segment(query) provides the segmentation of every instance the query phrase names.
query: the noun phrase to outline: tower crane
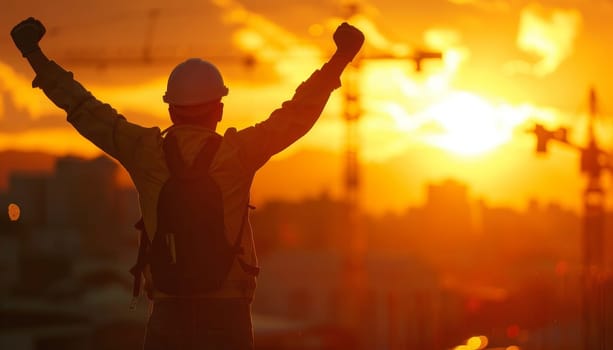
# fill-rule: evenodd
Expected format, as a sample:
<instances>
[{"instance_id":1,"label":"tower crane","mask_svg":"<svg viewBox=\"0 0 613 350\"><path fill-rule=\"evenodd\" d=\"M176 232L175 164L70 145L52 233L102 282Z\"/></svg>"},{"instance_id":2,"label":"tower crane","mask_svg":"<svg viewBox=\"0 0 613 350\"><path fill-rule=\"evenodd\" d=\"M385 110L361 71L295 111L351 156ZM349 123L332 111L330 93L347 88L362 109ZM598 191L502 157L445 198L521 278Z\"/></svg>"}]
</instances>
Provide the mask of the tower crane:
<instances>
[{"instance_id":1,"label":"tower crane","mask_svg":"<svg viewBox=\"0 0 613 350\"><path fill-rule=\"evenodd\" d=\"M344 202L347 210L346 219L346 231L345 236L348 240L345 254L344 275L344 286L350 291L344 301L345 305L341 313L341 322L352 330L359 337L369 333L369 330L359 328L364 327L362 308L364 304L367 281L365 261L367 246L367 241L365 233L360 224L361 211L360 198L361 186L360 163L360 146L359 123L363 113L362 106L362 97L360 91L360 83L361 69L366 62L386 60L391 61L414 61L416 71L421 73L424 60L439 60L443 58L443 53L435 51L417 50L410 55L400 56L384 53L385 54L368 55L358 54L344 74L342 91L343 101L343 117L345 124L344 163ZM359 12L359 6L353 2L347 5L346 19L348 20ZM363 348L367 348L368 344L360 343Z\"/></svg>"},{"instance_id":2,"label":"tower crane","mask_svg":"<svg viewBox=\"0 0 613 350\"><path fill-rule=\"evenodd\" d=\"M109 66L135 67L154 66L173 66L185 59L184 55L179 56L175 54L167 55L154 54L153 45L157 26L162 12L160 8L151 8L146 13L146 25L141 49L128 54L124 52L120 54L103 54L99 52L83 52L80 50L72 50L59 58L58 60L65 64L73 66L82 66L95 67L103 69ZM255 56L251 53L243 55L209 55L206 58L216 62L237 63L242 65L249 69L253 68L257 62ZM59 30L57 28L52 28L51 32Z\"/></svg>"},{"instance_id":3,"label":"tower crane","mask_svg":"<svg viewBox=\"0 0 613 350\"><path fill-rule=\"evenodd\" d=\"M602 176L605 172L613 170L613 164L611 160L611 154L606 152L599 146L595 133L595 119L598 113L598 103L595 89L591 88L588 95L589 107L589 115L587 133L588 140L586 146L581 146L571 143L567 137L567 129L561 128L554 131L546 129L543 125L537 124L532 132L536 135L537 141L536 153L545 155L550 141L555 141L571 147L580 153L580 171L586 178L587 182L583 194L583 227L581 243L582 269L581 275L582 297L581 333L584 350L600 350L605 349L606 326L605 321L605 303L604 284L606 279L605 252L604 248L605 220L605 206L606 192L602 185Z\"/></svg>"}]
</instances>

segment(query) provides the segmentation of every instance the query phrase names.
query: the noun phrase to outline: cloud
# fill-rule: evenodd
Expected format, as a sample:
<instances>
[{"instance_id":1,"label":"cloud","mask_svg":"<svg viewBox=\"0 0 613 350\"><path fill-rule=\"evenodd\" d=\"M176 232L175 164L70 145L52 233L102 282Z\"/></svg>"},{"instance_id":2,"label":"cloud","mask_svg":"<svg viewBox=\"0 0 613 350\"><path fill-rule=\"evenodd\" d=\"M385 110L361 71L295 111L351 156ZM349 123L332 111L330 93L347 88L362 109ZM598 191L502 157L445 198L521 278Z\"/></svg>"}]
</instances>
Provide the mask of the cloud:
<instances>
[{"instance_id":1,"label":"cloud","mask_svg":"<svg viewBox=\"0 0 613 350\"><path fill-rule=\"evenodd\" d=\"M0 95L0 112L2 117L0 120L0 133L19 133L28 131L44 129L60 128L66 126L66 121L59 113L55 115L45 115L37 118L33 118L26 108L16 105L13 96L10 92L6 91Z\"/></svg>"},{"instance_id":2,"label":"cloud","mask_svg":"<svg viewBox=\"0 0 613 350\"><path fill-rule=\"evenodd\" d=\"M510 5L509 1L501 0L448 0L450 3L458 5L468 5L473 6L482 10L493 12L506 12L510 10Z\"/></svg>"},{"instance_id":3,"label":"cloud","mask_svg":"<svg viewBox=\"0 0 613 350\"><path fill-rule=\"evenodd\" d=\"M8 65L0 61L0 134L29 132L59 128L70 128L65 119L66 113L55 106L44 94L41 89L33 89L30 80L19 74ZM109 103L121 113L125 111L140 111L137 121L146 124L154 124L161 120L166 121L166 107L161 102L161 95L164 88L166 77L152 78L148 82L126 86L109 86L93 84L87 84L87 88L100 100ZM149 117L141 117L145 114Z\"/></svg>"},{"instance_id":4,"label":"cloud","mask_svg":"<svg viewBox=\"0 0 613 350\"><path fill-rule=\"evenodd\" d=\"M66 122L54 105L50 103L40 90L32 88L31 83L28 79L20 75L13 69L5 63L0 62L0 133L4 134L15 133L20 133L37 129L45 129L56 128L65 126Z\"/></svg>"},{"instance_id":5,"label":"cloud","mask_svg":"<svg viewBox=\"0 0 613 350\"><path fill-rule=\"evenodd\" d=\"M257 62L271 64L280 78L293 84L303 80L322 63L323 52L316 45L306 42L280 25L255 12L250 11L238 2L231 0L212 0L213 4L221 10L224 23L235 26L232 37L234 44L242 50L253 55Z\"/></svg>"},{"instance_id":6,"label":"cloud","mask_svg":"<svg viewBox=\"0 0 613 350\"><path fill-rule=\"evenodd\" d=\"M379 28L379 27L369 16L358 13L349 18L348 21L361 30L365 36L366 44L373 49L398 56L405 56L411 53L411 49L407 44L394 42L387 37ZM328 27L334 28L346 19L338 18L329 20Z\"/></svg>"},{"instance_id":7,"label":"cloud","mask_svg":"<svg viewBox=\"0 0 613 350\"><path fill-rule=\"evenodd\" d=\"M443 65L439 70L429 76L428 81L428 85L432 88L438 87L439 89L443 88L447 89L458 71L461 65L468 61L470 54L470 49L462 43L462 38L461 33L457 30L449 28L431 28L424 32L424 39L428 46L443 53Z\"/></svg>"},{"instance_id":8,"label":"cloud","mask_svg":"<svg viewBox=\"0 0 613 350\"><path fill-rule=\"evenodd\" d=\"M519 60L508 62L505 66L505 70L510 73L518 73L531 74L542 77L552 73L559 67L561 63L573 53L575 40L580 30L582 22L582 17L579 11L572 9L563 9L555 8L549 9L537 4L531 4L524 8L521 13L517 44L520 49L535 56L539 59L535 64Z\"/></svg>"},{"instance_id":9,"label":"cloud","mask_svg":"<svg viewBox=\"0 0 613 350\"><path fill-rule=\"evenodd\" d=\"M19 74L10 66L0 60L0 95L10 90L11 94L11 100L14 104L16 108L25 109L31 115L35 115L50 114L55 110L54 106L49 103L44 95L31 87L31 80ZM3 99L0 97L0 112L3 108ZM0 113L0 118L4 117Z\"/></svg>"}]
</instances>

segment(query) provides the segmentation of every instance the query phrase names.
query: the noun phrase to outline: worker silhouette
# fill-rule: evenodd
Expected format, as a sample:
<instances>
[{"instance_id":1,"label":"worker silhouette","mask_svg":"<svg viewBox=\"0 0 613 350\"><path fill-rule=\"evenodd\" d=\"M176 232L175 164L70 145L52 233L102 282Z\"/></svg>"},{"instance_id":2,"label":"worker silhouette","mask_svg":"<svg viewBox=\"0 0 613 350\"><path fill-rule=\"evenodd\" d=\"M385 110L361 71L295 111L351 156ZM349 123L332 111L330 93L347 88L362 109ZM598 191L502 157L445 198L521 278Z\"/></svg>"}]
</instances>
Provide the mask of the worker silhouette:
<instances>
[{"instance_id":1,"label":"worker silhouette","mask_svg":"<svg viewBox=\"0 0 613 350\"><path fill-rule=\"evenodd\" d=\"M215 130L223 115L222 98L229 93L221 74L213 64L197 58L191 58L176 66L170 75L163 101L167 103L172 126L163 132L157 127L147 128L129 122L109 105L98 100L73 78L73 74L47 58L38 45L46 30L41 22L29 17L11 30L13 41L36 73L32 86L41 88L48 98L67 113L67 119L79 133L122 164L129 173L138 192L142 219L137 226L142 231L137 265L131 270L135 277L135 295L139 294L142 273L145 290L153 304L146 331L143 349L254 349L250 308L255 289L258 267L252 231L248 221L249 192L255 173L270 157L286 148L308 132L319 117L332 91L340 86L340 75L361 48L365 37L358 29L346 23L340 24L333 36L337 49L327 62L298 87L293 97L262 122L241 130L230 128L221 137Z\"/></svg>"}]
</instances>

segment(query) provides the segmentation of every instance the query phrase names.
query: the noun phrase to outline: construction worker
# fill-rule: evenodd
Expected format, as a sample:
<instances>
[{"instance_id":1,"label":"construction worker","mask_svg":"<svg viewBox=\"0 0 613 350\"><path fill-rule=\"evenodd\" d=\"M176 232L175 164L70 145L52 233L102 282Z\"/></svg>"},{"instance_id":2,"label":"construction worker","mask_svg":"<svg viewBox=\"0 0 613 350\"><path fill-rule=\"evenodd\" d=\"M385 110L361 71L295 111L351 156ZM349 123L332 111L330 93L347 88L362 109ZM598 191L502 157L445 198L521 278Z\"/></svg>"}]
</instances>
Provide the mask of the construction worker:
<instances>
[{"instance_id":1,"label":"construction worker","mask_svg":"<svg viewBox=\"0 0 613 350\"><path fill-rule=\"evenodd\" d=\"M258 268L251 227L246 219L250 188L256 171L266 163L271 156L285 149L309 131L319 117L332 91L340 86L340 75L362 47L364 36L358 29L346 23L340 24L333 36L337 49L328 61L297 88L292 99L285 102L265 120L253 126L240 130L229 128L222 137L215 132L223 113L222 98L229 93L221 74L213 64L196 58L189 59L175 67L170 75L163 101L167 103L172 126L163 132L157 127L147 128L129 122L109 105L98 100L73 78L73 74L47 58L39 46L39 42L46 32L42 23L34 18L28 18L15 26L11 32L14 43L28 61L36 74L32 87L40 87L50 100L67 113L67 119L79 133L122 164L129 173L138 192L142 219L140 227L144 233L141 239L141 249L146 253L148 247L142 241L155 243L160 221L160 201L162 189L172 176L167 144L171 137L176 144L179 162L196 163L196 157L216 139L218 143L208 156L207 173L219 190L224 234L226 242L236 242L235 257L218 288L195 294L160 290L146 260L140 259L139 268L144 268L145 290L154 304L149 318L144 343L144 349L253 349L253 335L250 310ZM165 207L181 208L187 204L180 201ZM136 286L140 281L141 270L137 269Z\"/></svg>"}]
</instances>

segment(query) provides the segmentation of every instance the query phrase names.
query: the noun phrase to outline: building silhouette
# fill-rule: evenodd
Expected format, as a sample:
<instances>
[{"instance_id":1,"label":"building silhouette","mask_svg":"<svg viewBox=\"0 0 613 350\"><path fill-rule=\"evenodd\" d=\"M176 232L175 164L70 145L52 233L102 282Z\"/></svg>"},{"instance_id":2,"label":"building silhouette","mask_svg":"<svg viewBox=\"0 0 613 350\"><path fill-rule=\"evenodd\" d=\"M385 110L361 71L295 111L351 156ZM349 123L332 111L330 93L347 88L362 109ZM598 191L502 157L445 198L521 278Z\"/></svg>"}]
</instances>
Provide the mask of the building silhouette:
<instances>
[{"instance_id":1,"label":"building silhouette","mask_svg":"<svg viewBox=\"0 0 613 350\"><path fill-rule=\"evenodd\" d=\"M575 349L579 343L579 245L581 222L577 214L554 204L540 204L532 200L523 211L488 204L483 200L471 198L469 188L460 182L449 180L427 185L425 202L399 213L388 213L380 216L362 215L359 222L367 237L368 249L365 259L367 283L362 311L366 333L358 338L372 349L452 349L474 336L487 336L490 347L519 346L526 349ZM135 190L117 185L117 164L105 157L90 159L60 157L52 173L11 173L8 190L0 195L0 207L5 208L11 203L19 205L22 214L15 222L0 214L0 294L4 301L0 308L0 348L45 349L131 349L137 347L142 335L146 303L142 302L138 313L128 313L131 286L128 271L135 258L137 233L131 228L140 214ZM342 285L346 203L325 194L295 202L275 201L262 204L251 214L262 270L254 303L254 327L261 349L352 349L358 337L342 328L338 317L339 306L349 292ZM610 250L613 243L610 239L606 248ZM606 287L611 290L610 276Z\"/></svg>"}]
</instances>

